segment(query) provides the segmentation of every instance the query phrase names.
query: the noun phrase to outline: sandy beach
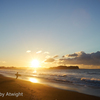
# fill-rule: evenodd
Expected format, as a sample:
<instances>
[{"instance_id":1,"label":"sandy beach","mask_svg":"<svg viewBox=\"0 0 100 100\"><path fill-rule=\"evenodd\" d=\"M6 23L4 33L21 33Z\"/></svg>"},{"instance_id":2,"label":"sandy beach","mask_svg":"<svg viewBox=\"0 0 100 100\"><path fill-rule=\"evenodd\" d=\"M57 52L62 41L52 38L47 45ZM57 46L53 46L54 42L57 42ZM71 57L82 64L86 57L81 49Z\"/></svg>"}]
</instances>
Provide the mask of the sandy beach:
<instances>
[{"instance_id":1,"label":"sandy beach","mask_svg":"<svg viewBox=\"0 0 100 100\"><path fill-rule=\"evenodd\" d=\"M100 100L100 97L92 96L80 93L64 90L59 89L47 86L48 85L45 85L37 83L33 83L31 82L18 79L11 78L5 77L1 75L0 76L0 100Z\"/></svg>"}]
</instances>

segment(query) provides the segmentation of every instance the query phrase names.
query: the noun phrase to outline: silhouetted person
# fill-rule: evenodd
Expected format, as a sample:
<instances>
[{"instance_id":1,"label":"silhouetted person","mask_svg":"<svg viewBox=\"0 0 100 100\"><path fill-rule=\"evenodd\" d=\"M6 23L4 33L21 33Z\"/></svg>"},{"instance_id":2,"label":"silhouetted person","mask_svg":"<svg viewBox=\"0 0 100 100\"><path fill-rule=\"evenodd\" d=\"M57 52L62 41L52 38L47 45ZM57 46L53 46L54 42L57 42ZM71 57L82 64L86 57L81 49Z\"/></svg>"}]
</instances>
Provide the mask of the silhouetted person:
<instances>
[{"instance_id":1,"label":"silhouetted person","mask_svg":"<svg viewBox=\"0 0 100 100\"><path fill-rule=\"evenodd\" d=\"M18 77L18 72L14 75L16 75L16 80Z\"/></svg>"}]
</instances>

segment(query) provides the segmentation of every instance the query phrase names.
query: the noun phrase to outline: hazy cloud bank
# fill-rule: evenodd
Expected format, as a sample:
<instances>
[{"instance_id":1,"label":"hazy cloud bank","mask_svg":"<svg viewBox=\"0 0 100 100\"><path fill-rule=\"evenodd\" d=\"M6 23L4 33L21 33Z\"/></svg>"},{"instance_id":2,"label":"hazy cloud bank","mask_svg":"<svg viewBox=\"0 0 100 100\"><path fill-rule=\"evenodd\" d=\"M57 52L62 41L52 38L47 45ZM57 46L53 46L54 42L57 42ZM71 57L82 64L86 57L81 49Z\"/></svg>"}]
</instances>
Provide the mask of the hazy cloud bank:
<instances>
[{"instance_id":1,"label":"hazy cloud bank","mask_svg":"<svg viewBox=\"0 0 100 100\"><path fill-rule=\"evenodd\" d=\"M81 52L77 52L72 54L65 55L65 57L61 59L59 59L59 63L66 64L77 64L90 65L100 65L100 51L98 51L95 53L86 53L82 51Z\"/></svg>"},{"instance_id":2,"label":"hazy cloud bank","mask_svg":"<svg viewBox=\"0 0 100 100\"><path fill-rule=\"evenodd\" d=\"M46 57L48 59L45 59L45 62L54 62L56 60L54 59L60 56L56 55L52 57L51 58L48 54Z\"/></svg>"},{"instance_id":3,"label":"hazy cloud bank","mask_svg":"<svg viewBox=\"0 0 100 100\"><path fill-rule=\"evenodd\" d=\"M44 61L46 62L52 62L56 60L53 58L49 58Z\"/></svg>"},{"instance_id":4,"label":"hazy cloud bank","mask_svg":"<svg viewBox=\"0 0 100 100\"><path fill-rule=\"evenodd\" d=\"M61 57L63 58L57 59L58 55L56 55L52 57L49 56L49 57L45 59L45 62L50 63L54 62L57 63L59 64L57 65L68 65L66 64L70 65L68 64L73 65L91 65L95 66L93 65L100 66L100 51L98 51L94 53L95 52L91 53L86 53L83 51L79 51L81 52L76 52L72 54L68 54Z\"/></svg>"}]
</instances>

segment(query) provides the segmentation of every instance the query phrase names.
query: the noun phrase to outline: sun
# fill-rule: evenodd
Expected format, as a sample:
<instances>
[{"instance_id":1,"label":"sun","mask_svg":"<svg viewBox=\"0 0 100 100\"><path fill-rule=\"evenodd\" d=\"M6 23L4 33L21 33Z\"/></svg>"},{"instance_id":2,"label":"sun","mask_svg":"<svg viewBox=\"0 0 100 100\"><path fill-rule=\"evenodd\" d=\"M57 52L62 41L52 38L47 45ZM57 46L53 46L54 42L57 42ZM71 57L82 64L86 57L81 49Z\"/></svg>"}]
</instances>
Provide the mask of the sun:
<instances>
[{"instance_id":1,"label":"sun","mask_svg":"<svg viewBox=\"0 0 100 100\"><path fill-rule=\"evenodd\" d=\"M39 61L37 59L33 59L31 63L31 67L38 68L39 66Z\"/></svg>"}]
</instances>

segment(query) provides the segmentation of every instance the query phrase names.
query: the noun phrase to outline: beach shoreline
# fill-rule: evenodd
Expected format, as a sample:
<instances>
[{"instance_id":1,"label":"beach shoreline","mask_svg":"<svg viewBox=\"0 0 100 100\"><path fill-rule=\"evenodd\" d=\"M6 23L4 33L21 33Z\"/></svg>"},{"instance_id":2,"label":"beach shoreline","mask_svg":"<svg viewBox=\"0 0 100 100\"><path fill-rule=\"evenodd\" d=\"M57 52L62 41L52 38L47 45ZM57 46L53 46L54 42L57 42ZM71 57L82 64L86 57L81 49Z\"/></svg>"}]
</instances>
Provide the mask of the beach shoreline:
<instances>
[{"instance_id":1,"label":"beach shoreline","mask_svg":"<svg viewBox=\"0 0 100 100\"><path fill-rule=\"evenodd\" d=\"M65 100L69 99L70 100L81 100L79 99L84 100L84 99L87 100L100 100L100 97L92 96L93 95L88 95L76 92L70 91L59 89L45 85L37 83L33 83L31 82L18 79L17 79L6 77L2 75L0 75L0 100L15 100L13 99L18 100Z\"/></svg>"}]
</instances>

